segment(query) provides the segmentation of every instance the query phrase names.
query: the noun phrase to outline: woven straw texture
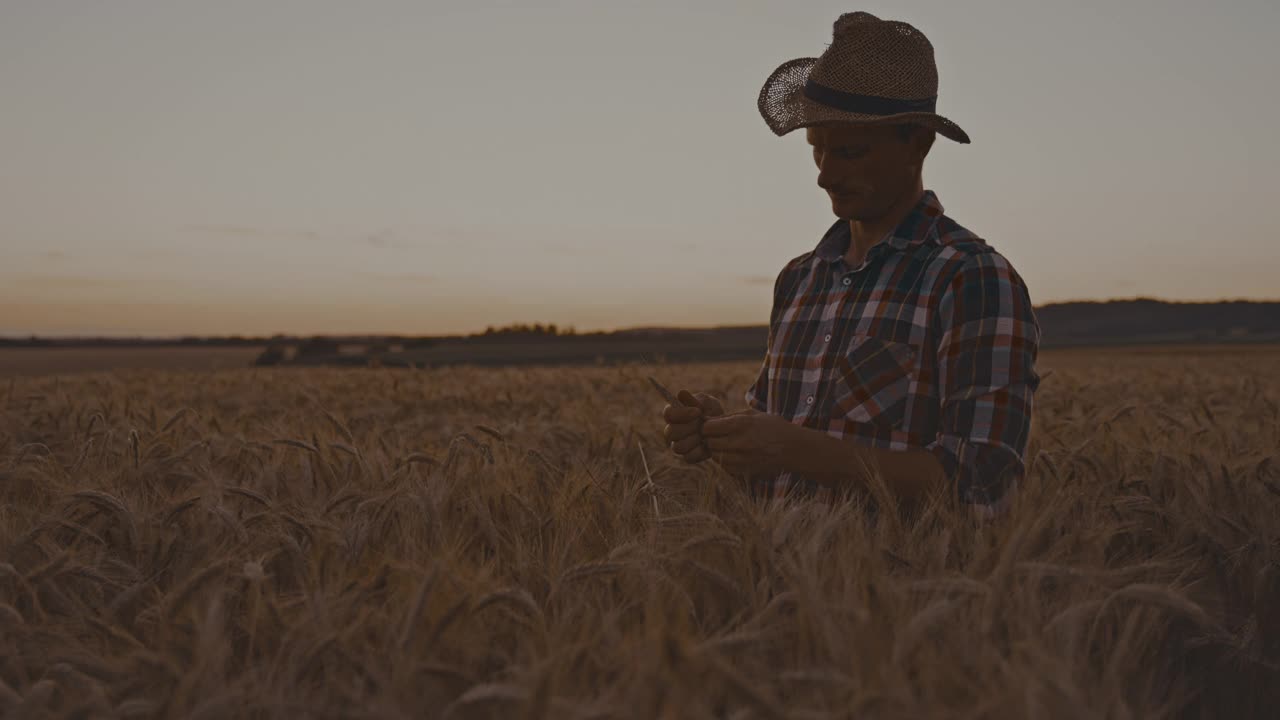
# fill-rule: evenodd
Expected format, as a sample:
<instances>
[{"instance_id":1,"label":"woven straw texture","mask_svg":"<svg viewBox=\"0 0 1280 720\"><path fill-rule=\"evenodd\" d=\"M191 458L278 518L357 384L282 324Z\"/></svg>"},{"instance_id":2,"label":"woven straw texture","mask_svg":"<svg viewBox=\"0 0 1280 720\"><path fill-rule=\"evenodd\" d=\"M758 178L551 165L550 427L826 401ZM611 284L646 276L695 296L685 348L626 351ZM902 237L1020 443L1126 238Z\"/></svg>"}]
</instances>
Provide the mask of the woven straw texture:
<instances>
[{"instance_id":1,"label":"woven straw texture","mask_svg":"<svg viewBox=\"0 0 1280 720\"><path fill-rule=\"evenodd\" d=\"M945 137L961 143L970 143L967 133L950 120L934 112L907 112L883 115L852 112L828 106L806 97L804 90L808 79L839 91L899 100L918 100L935 97L938 89L938 80L932 45L922 32L905 22L881 20L869 13L857 12L843 14L834 24L833 42L819 58L799 58L784 63L773 72L763 86L758 101L760 113L774 133L781 136L799 128L822 125L852 123L881 124L913 123L931 128Z\"/></svg>"}]
</instances>

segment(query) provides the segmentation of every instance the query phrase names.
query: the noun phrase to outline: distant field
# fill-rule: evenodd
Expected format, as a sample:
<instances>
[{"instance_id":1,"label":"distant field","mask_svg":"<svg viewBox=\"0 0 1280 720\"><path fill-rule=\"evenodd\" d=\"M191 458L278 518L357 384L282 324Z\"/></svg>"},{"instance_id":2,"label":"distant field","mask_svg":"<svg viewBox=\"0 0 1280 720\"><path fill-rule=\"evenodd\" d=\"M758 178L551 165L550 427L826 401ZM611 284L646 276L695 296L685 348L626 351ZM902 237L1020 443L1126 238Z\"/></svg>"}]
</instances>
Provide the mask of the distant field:
<instances>
[{"instance_id":1,"label":"distant field","mask_svg":"<svg viewBox=\"0 0 1280 720\"><path fill-rule=\"evenodd\" d=\"M664 446L650 371L671 387L714 392L736 411L758 363L556 368L135 370L64 377L15 377L0 383L0 717L611 718L1271 718L1280 695L1280 346L1048 352L1043 355L1027 478L1008 515L986 525L942 497L917 517L886 511L873 523L858 499L830 507L805 501L766 506L750 500L737 480L711 465L683 466Z\"/></svg>"},{"instance_id":2,"label":"distant field","mask_svg":"<svg viewBox=\"0 0 1280 720\"><path fill-rule=\"evenodd\" d=\"M104 348L0 348L0 376L25 376L75 373L130 369L185 370L208 370L247 367L262 351L263 347L215 347L211 348L189 347L108 347Z\"/></svg>"},{"instance_id":3,"label":"distant field","mask_svg":"<svg viewBox=\"0 0 1280 720\"><path fill-rule=\"evenodd\" d=\"M631 338L587 343L490 343L473 346L449 345L424 351L413 351L390 355L384 365L392 366L411 361L416 367L429 366L473 365L482 367L519 366L595 365L600 358L610 365L655 361L682 362L752 362L757 355L753 347L765 341L745 335L711 345L698 340L660 343ZM249 367L264 347L205 348L176 346L124 348L0 348L0 377L50 375L137 369L172 370L216 370ZM1127 355L1235 355L1274 354L1280 351L1280 343L1228 343L1220 344L1171 344L1054 348L1040 351L1044 361L1062 358ZM346 356L346 366L365 364L353 356Z\"/></svg>"}]
</instances>

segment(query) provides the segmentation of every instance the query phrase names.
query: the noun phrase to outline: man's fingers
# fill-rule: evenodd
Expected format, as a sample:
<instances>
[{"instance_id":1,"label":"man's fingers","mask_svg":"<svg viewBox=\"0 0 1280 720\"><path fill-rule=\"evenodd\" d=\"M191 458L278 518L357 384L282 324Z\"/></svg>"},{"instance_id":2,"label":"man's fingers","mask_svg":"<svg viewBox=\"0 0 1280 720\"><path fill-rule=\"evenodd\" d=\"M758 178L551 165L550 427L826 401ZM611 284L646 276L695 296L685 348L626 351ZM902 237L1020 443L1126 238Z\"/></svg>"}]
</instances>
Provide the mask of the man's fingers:
<instances>
[{"instance_id":1,"label":"man's fingers","mask_svg":"<svg viewBox=\"0 0 1280 720\"><path fill-rule=\"evenodd\" d=\"M685 389L682 389L677 392L676 397L679 402L686 406L700 408L700 404L692 393Z\"/></svg>"},{"instance_id":2,"label":"man's fingers","mask_svg":"<svg viewBox=\"0 0 1280 720\"><path fill-rule=\"evenodd\" d=\"M736 433L740 427L739 423L744 416L738 415L729 415L719 418L712 418L703 423L701 430L702 434L706 437L713 437L730 435Z\"/></svg>"},{"instance_id":3,"label":"man's fingers","mask_svg":"<svg viewBox=\"0 0 1280 720\"><path fill-rule=\"evenodd\" d=\"M691 436L699 436L700 427L696 421L691 423L669 424L664 427L664 439L668 442L675 442L683 440Z\"/></svg>"},{"instance_id":4,"label":"man's fingers","mask_svg":"<svg viewBox=\"0 0 1280 720\"><path fill-rule=\"evenodd\" d=\"M663 419L668 423L674 425L692 422L702 416L703 410L697 407L676 407L668 404L664 407L663 414Z\"/></svg>"},{"instance_id":5,"label":"man's fingers","mask_svg":"<svg viewBox=\"0 0 1280 720\"><path fill-rule=\"evenodd\" d=\"M724 408L718 399L706 393L698 393L695 397L704 412L707 416L718 416L724 414Z\"/></svg>"},{"instance_id":6,"label":"man's fingers","mask_svg":"<svg viewBox=\"0 0 1280 720\"><path fill-rule=\"evenodd\" d=\"M702 445L702 439L695 433L673 442L672 450L678 454L683 455L690 453Z\"/></svg>"}]
</instances>

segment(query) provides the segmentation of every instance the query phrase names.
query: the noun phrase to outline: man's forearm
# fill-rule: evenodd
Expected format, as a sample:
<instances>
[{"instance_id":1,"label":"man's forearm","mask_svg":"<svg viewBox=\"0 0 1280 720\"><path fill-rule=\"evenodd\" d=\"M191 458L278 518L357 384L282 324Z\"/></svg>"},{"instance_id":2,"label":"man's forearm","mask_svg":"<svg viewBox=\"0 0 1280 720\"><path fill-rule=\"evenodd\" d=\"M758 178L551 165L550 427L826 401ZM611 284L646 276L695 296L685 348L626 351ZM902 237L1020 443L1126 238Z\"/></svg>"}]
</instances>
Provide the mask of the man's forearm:
<instances>
[{"instance_id":1,"label":"man's forearm","mask_svg":"<svg viewBox=\"0 0 1280 720\"><path fill-rule=\"evenodd\" d=\"M934 455L926 449L914 448L903 451L892 451L859 444L851 440L833 437L815 429L794 425L795 430L787 437L785 454L787 469L810 478L823 485L838 489L852 487L861 490L870 489L870 473L878 468L889 490L897 495L900 500L914 502L945 481L944 470Z\"/></svg>"}]
</instances>

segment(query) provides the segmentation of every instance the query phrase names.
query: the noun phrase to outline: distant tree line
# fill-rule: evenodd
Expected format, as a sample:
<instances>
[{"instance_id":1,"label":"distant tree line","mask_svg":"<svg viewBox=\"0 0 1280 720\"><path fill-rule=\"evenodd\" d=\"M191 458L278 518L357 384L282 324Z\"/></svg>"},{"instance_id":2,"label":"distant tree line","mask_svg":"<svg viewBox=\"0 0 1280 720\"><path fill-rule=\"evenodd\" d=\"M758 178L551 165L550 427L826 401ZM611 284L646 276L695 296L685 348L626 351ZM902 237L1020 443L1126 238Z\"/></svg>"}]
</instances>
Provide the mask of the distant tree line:
<instances>
[{"instance_id":1,"label":"distant tree line","mask_svg":"<svg viewBox=\"0 0 1280 720\"><path fill-rule=\"evenodd\" d=\"M517 323L500 327L489 326L481 333L475 333L465 336L467 340L483 341L487 340L522 341L534 341L555 338L594 337L606 334L602 332L579 334L574 326L562 327L553 323L547 324L537 323L531 324Z\"/></svg>"},{"instance_id":2,"label":"distant tree line","mask_svg":"<svg viewBox=\"0 0 1280 720\"><path fill-rule=\"evenodd\" d=\"M483 336L506 335L528 335L545 336L576 335L576 330L571 326L566 329L562 329L554 323L544 325L540 323L530 324L519 323L500 327L488 326L483 333L472 334L473 337L477 335Z\"/></svg>"}]
</instances>

